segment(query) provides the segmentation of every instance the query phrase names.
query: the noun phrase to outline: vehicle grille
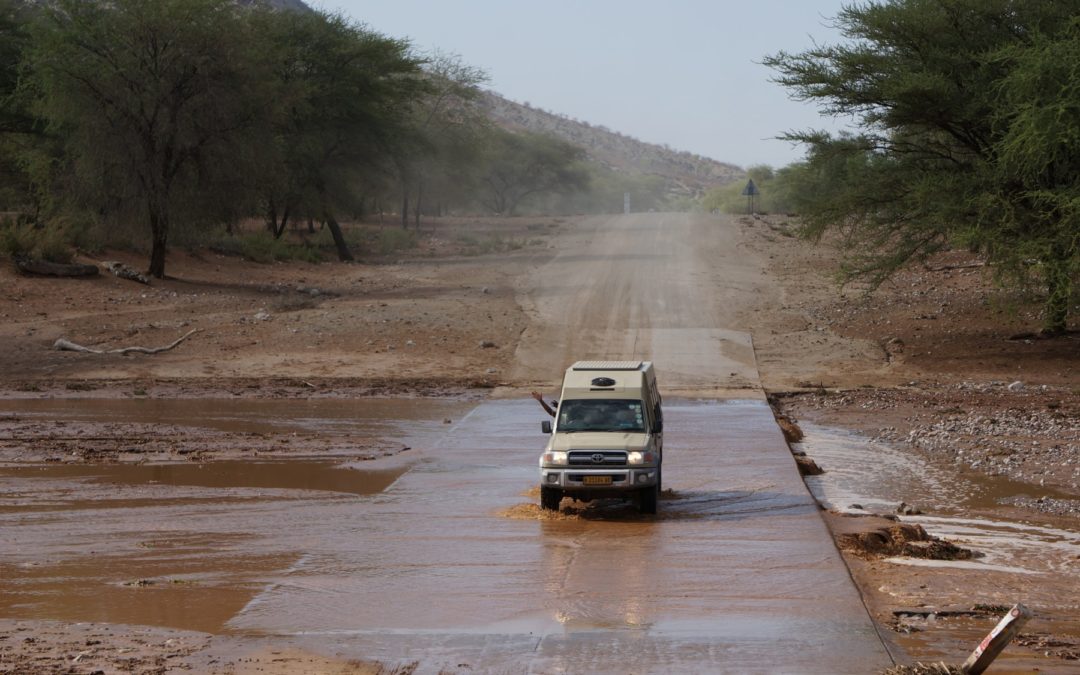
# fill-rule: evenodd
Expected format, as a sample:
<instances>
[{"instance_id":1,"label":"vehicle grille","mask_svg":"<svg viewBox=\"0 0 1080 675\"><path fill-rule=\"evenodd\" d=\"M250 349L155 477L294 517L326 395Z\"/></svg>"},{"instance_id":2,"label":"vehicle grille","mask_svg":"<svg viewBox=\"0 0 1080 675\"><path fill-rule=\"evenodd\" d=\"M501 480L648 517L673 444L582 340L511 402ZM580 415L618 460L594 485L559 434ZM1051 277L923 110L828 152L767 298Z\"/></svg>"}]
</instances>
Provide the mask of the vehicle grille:
<instances>
[{"instance_id":1,"label":"vehicle grille","mask_svg":"<svg viewBox=\"0 0 1080 675\"><path fill-rule=\"evenodd\" d=\"M575 466L607 467L614 466L627 466L627 453L623 451L570 451L568 455L568 465Z\"/></svg>"}]
</instances>

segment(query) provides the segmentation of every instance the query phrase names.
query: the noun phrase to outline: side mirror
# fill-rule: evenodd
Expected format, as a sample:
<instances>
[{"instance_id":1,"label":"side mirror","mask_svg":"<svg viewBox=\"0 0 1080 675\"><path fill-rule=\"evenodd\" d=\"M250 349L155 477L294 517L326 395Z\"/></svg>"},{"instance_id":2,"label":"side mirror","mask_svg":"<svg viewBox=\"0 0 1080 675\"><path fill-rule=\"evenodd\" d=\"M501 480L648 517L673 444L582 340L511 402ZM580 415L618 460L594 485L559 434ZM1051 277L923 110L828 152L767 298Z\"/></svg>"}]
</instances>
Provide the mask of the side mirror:
<instances>
[{"instance_id":1,"label":"side mirror","mask_svg":"<svg viewBox=\"0 0 1080 675\"><path fill-rule=\"evenodd\" d=\"M542 432L546 434L552 434L552 423L548 420L544 420L541 424Z\"/></svg>"}]
</instances>

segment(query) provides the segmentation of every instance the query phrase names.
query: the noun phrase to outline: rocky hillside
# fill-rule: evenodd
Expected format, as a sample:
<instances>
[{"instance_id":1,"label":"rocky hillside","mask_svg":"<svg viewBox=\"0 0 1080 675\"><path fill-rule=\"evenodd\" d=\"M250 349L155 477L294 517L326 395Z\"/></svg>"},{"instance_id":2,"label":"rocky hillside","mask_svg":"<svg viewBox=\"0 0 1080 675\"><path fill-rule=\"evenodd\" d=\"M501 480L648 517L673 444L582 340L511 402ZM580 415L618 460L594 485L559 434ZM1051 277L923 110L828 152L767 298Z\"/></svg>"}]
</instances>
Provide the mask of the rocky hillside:
<instances>
[{"instance_id":1,"label":"rocky hillside","mask_svg":"<svg viewBox=\"0 0 1080 675\"><path fill-rule=\"evenodd\" d=\"M644 142L607 128L576 120L512 101L491 92L486 92L483 103L490 117L499 125L510 130L522 130L553 135L583 148L591 159L620 172L657 175L667 180L670 194L699 198L708 189L744 178L745 174L741 168L687 152L676 151L668 147Z\"/></svg>"}]
</instances>

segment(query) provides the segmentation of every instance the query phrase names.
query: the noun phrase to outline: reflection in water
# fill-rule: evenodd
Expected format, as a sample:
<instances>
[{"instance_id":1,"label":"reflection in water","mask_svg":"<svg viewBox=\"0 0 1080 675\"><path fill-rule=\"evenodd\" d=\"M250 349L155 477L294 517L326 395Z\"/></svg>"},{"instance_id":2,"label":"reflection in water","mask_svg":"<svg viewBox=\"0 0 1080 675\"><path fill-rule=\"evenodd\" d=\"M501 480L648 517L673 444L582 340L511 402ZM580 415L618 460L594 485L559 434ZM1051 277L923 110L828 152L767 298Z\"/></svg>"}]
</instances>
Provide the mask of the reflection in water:
<instances>
[{"instance_id":1,"label":"reflection in water","mask_svg":"<svg viewBox=\"0 0 1080 675\"><path fill-rule=\"evenodd\" d=\"M649 599L655 595L657 575L661 573L660 540L657 535L661 525L655 522L594 522L582 521L542 521L544 585L547 609L567 633L625 629L640 630L650 628Z\"/></svg>"}]
</instances>

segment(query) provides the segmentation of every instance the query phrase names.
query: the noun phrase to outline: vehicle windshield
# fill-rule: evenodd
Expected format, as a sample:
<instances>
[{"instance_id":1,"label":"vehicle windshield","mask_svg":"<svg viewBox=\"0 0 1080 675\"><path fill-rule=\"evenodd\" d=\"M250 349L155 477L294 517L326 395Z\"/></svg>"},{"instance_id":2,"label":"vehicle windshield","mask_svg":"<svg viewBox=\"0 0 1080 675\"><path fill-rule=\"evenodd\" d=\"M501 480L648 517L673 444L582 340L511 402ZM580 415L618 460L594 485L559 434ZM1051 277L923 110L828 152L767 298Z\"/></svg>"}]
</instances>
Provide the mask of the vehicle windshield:
<instances>
[{"instance_id":1,"label":"vehicle windshield","mask_svg":"<svg viewBox=\"0 0 1080 675\"><path fill-rule=\"evenodd\" d=\"M583 400L565 400L560 403L558 414L558 430L564 432L587 431L612 431L645 432L645 425L642 402L638 400L616 399L585 399Z\"/></svg>"}]
</instances>

